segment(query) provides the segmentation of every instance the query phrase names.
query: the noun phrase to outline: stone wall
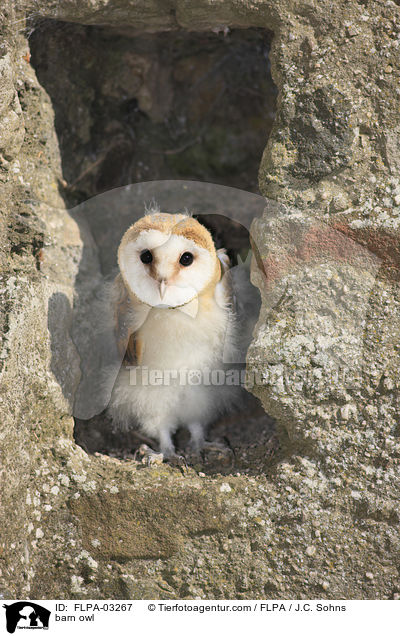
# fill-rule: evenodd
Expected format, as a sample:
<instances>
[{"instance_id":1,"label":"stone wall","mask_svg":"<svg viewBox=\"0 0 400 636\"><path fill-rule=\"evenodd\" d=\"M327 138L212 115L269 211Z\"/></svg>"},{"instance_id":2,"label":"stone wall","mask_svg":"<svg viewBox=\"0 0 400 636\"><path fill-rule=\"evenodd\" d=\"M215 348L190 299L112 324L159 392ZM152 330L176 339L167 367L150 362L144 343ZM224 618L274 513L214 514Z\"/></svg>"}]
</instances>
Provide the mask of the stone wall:
<instances>
[{"instance_id":1,"label":"stone wall","mask_svg":"<svg viewBox=\"0 0 400 636\"><path fill-rule=\"evenodd\" d=\"M399 321L398 231L400 206L399 149L399 8L396 3L350 2L293 2L248 1L154 2L36 0L2 5L1 23L4 35L0 56L0 124L2 347L1 351L2 541L0 562L3 597L150 598L397 598L400 592L398 565L399 541L398 341ZM51 103L30 65L29 42L23 33L26 15L29 33L32 17L148 32L179 28L191 31L231 28L265 28L274 33L271 56L273 78L279 92L276 117L261 164L259 176L260 192L283 205L278 212L267 205L264 217L254 223L253 232L263 238L253 271L264 301L248 360L249 369L262 367L267 381L257 392L266 410L276 418L283 451L266 472L204 476L191 469L185 476L167 464L150 470L105 456L89 456L73 442L70 408L63 383L53 368L78 370L80 360L68 335L76 274L87 234L66 214L60 158ZM53 308L64 337L51 343L48 330L48 300L61 292L64 300Z\"/></svg>"}]
</instances>

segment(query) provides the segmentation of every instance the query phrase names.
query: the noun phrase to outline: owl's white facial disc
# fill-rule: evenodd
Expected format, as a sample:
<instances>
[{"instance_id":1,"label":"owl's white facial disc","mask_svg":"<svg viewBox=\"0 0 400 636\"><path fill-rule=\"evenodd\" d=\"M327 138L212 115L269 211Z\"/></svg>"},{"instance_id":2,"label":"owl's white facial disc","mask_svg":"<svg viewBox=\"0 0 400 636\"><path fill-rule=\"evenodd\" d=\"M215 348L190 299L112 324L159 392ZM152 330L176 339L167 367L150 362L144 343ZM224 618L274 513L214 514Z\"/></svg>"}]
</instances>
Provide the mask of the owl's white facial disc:
<instances>
[{"instance_id":1,"label":"owl's white facial disc","mask_svg":"<svg viewBox=\"0 0 400 636\"><path fill-rule=\"evenodd\" d=\"M215 259L209 251L183 236L176 234L167 234L158 230L143 230L136 239L121 248L119 256L120 268L127 283L133 292L141 301L154 307L161 306L175 307L188 303L198 296L211 280L214 272ZM191 254L194 260L188 265L181 264L191 260L186 254Z\"/></svg>"}]
</instances>

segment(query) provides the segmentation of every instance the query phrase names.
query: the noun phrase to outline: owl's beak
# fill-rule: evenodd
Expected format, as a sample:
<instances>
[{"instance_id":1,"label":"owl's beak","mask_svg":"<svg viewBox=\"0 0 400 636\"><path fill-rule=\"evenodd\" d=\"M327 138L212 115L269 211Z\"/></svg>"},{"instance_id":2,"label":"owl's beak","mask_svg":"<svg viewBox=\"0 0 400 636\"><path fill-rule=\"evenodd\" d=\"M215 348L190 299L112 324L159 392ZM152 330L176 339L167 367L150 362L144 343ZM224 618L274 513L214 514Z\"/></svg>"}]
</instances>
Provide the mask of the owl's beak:
<instances>
[{"instance_id":1,"label":"owl's beak","mask_svg":"<svg viewBox=\"0 0 400 636\"><path fill-rule=\"evenodd\" d=\"M167 283L164 281L166 280L161 280L160 285L160 296L162 301L164 297L167 289Z\"/></svg>"}]
</instances>

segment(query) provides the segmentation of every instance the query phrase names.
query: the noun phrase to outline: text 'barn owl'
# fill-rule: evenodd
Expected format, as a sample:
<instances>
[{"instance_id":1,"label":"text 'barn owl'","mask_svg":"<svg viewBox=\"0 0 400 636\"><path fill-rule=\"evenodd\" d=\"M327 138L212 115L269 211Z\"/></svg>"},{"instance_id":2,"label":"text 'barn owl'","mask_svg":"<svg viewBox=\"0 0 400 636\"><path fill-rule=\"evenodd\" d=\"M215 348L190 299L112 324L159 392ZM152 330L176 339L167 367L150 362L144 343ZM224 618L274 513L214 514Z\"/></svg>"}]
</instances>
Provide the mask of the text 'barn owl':
<instances>
[{"instance_id":1,"label":"text 'barn owl'","mask_svg":"<svg viewBox=\"0 0 400 636\"><path fill-rule=\"evenodd\" d=\"M217 251L209 231L195 219L185 214L173 214L153 212L140 219L126 231L119 246L118 255L119 273L113 284L111 295L118 344L124 360L114 386L108 410L115 423L125 426L137 425L144 434L157 440L164 459L175 455L172 436L180 426L187 427L191 435L191 446L197 452L204 445L204 432L208 424L221 414L241 403L243 388L222 382L210 382L210 372L227 370L229 361L238 361L239 349L237 323L232 302L232 278L225 273L229 262L224 250Z\"/></svg>"}]
</instances>

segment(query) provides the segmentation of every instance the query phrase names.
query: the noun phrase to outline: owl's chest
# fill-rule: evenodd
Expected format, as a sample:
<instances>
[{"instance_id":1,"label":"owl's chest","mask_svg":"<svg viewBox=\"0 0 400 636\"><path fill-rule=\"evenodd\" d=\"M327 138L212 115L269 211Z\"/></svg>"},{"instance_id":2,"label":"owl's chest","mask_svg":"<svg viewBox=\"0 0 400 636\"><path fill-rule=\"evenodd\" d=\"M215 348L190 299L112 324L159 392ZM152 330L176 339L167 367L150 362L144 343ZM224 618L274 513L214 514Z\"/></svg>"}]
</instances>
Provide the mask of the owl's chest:
<instances>
[{"instance_id":1,"label":"owl's chest","mask_svg":"<svg viewBox=\"0 0 400 636\"><path fill-rule=\"evenodd\" d=\"M199 368L213 364L222 358L225 336L228 324L228 313L217 306L208 311L199 310L195 316L190 316L178 309L153 309L137 334L142 346L142 365L159 369Z\"/></svg>"}]
</instances>

